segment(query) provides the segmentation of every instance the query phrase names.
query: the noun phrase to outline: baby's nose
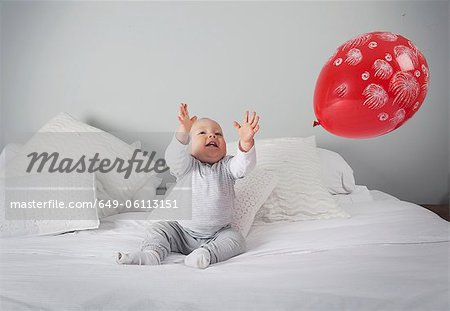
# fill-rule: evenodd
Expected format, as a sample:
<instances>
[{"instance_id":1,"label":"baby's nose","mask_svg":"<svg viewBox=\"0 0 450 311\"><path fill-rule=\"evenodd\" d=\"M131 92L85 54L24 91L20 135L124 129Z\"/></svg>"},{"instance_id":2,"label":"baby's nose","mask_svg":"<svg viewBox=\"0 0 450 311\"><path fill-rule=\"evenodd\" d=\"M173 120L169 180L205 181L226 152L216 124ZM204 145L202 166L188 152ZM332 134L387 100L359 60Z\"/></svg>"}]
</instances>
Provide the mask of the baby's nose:
<instances>
[{"instance_id":1,"label":"baby's nose","mask_svg":"<svg viewBox=\"0 0 450 311\"><path fill-rule=\"evenodd\" d=\"M216 137L215 134L210 134L209 137L210 137L213 138L211 137L215 138Z\"/></svg>"}]
</instances>

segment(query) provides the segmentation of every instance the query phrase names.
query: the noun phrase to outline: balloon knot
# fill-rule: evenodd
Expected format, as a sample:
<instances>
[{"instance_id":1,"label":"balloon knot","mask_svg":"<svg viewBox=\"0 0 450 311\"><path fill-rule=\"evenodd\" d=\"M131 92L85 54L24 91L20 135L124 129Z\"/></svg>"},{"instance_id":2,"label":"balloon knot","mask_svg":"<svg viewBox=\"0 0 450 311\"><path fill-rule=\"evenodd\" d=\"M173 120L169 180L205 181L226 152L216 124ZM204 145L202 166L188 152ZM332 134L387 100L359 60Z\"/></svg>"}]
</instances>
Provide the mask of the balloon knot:
<instances>
[{"instance_id":1,"label":"balloon knot","mask_svg":"<svg viewBox=\"0 0 450 311\"><path fill-rule=\"evenodd\" d=\"M318 121L314 121L313 123L313 127L320 125L320 122Z\"/></svg>"}]
</instances>

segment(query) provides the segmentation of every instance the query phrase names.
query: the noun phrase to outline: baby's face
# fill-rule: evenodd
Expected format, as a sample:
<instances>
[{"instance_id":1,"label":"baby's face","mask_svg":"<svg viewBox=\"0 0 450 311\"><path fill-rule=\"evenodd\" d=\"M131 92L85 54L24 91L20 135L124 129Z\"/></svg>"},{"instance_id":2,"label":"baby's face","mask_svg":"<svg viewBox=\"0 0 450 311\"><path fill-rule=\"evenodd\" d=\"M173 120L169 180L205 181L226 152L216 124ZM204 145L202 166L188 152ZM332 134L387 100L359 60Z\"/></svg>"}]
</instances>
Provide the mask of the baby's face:
<instances>
[{"instance_id":1,"label":"baby's face","mask_svg":"<svg viewBox=\"0 0 450 311\"><path fill-rule=\"evenodd\" d=\"M209 119L198 119L193 125L190 132L192 140L191 153L194 157L203 162L211 164L218 162L226 155L226 144L221 127L217 122Z\"/></svg>"}]
</instances>

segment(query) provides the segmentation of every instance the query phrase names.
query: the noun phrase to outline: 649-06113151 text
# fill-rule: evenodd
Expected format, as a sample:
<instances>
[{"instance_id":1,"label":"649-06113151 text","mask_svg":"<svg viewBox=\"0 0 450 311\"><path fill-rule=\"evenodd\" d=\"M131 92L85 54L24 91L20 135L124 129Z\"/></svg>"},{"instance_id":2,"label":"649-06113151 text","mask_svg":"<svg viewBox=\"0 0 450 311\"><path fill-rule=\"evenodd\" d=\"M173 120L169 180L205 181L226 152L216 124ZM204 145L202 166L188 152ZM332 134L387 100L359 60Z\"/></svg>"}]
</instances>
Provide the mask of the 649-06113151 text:
<instances>
[{"instance_id":1,"label":"649-06113151 text","mask_svg":"<svg viewBox=\"0 0 450 311\"><path fill-rule=\"evenodd\" d=\"M130 209L154 209L158 208L163 209L176 209L180 207L177 204L177 200L165 199L166 200L160 199L162 200L127 200L123 202L116 200L98 200L98 208L113 208L124 207Z\"/></svg>"}]
</instances>

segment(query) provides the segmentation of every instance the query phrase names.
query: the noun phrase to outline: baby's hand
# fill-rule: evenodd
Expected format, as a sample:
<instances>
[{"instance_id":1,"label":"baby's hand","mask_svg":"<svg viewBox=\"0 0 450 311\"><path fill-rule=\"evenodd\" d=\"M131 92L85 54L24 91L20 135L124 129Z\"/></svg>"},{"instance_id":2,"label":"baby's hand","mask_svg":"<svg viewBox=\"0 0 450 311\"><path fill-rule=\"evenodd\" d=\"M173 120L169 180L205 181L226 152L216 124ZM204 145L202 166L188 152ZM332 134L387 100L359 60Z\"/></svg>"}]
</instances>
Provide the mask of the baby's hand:
<instances>
[{"instance_id":1,"label":"baby's hand","mask_svg":"<svg viewBox=\"0 0 450 311\"><path fill-rule=\"evenodd\" d=\"M187 107L187 104L181 103L180 103L178 116L179 124L178 132L185 133L189 133L193 124L197 119L197 116L192 116L194 117L190 118L189 115Z\"/></svg>"},{"instance_id":2,"label":"baby's hand","mask_svg":"<svg viewBox=\"0 0 450 311\"><path fill-rule=\"evenodd\" d=\"M252 148L254 143L254 135L258 132L259 128L259 116L254 111L249 119L249 113L250 112L246 111L244 117L242 125L235 121L234 120L233 126L238 130L238 134L240 139L240 147L245 153Z\"/></svg>"}]
</instances>

